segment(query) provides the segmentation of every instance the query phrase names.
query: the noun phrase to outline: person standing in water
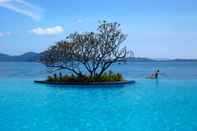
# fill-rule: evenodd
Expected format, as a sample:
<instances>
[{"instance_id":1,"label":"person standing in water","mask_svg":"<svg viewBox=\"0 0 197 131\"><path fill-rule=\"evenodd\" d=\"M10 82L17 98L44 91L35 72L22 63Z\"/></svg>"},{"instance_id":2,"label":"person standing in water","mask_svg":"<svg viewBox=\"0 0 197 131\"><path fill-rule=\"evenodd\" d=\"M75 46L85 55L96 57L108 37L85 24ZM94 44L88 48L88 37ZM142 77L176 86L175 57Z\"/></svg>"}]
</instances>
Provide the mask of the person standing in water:
<instances>
[{"instance_id":1,"label":"person standing in water","mask_svg":"<svg viewBox=\"0 0 197 131\"><path fill-rule=\"evenodd\" d=\"M152 75L147 78L149 79L157 79L159 75L160 71L159 68L157 71L152 74L150 74Z\"/></svg>"}]
</instances>

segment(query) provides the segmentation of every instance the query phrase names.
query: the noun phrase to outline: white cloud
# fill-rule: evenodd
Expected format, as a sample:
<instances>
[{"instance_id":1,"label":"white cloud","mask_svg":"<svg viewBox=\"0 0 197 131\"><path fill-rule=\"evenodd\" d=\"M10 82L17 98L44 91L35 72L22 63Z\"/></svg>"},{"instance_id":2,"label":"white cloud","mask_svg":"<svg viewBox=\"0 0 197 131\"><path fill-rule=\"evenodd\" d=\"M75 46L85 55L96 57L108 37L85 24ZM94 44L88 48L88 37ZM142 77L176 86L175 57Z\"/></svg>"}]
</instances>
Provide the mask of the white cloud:
<instances>
[{"instance_id":1,"label":"white cloud","mask_svg":"<svg viewBox=\"0 0 197 131\"><path fill-rule=\"evenodd\" d=\"M30 3L23 0L0 0L0 7L3 7L18 13L23 15L28 16L35 20L40 20L41 18L41 13L40 15L41 9Z\"/></svg>"},{"instance_id":2,"label":"white cloud","mask_svg":"<svg viewBox=\"0 0 197 131\"><path fill-rule=\"evenodd\" d=\"M42 28L40 27L32 29L31 32L37 35L54 35L59 34L64 32L64 28L61 26L53 26L55 27Z\"/></svg>"},{"instance_id":3,"label":"white cloud","mask_svg":"<svg viewBox=\"0 0 197 131\"><path fill-rule=\"evenodd\" d=\"M9 36L11 35L11 32L0 32L0 37Z\"/></svg>"}]
</instances>

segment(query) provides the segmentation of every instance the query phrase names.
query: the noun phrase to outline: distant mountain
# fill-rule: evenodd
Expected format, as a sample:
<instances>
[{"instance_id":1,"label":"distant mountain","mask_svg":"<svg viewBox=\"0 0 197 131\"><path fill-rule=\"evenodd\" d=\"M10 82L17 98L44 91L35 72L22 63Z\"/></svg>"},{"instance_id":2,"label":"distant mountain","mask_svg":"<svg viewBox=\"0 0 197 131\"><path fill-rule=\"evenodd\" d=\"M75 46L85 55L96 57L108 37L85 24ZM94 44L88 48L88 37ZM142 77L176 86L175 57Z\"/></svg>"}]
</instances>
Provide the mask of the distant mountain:
<instances>
[{"instance_id":1,"label":"distant mountain","mask_svg":"<svg viewBox=\"0 0 197 131\"><path fill-rule=\"evenodd\" d=\"M39 57L40 57L40 53L31 52L27 52L27 53L20 55L16 56L12 56L5 54L0 53L0 61L25 61L32 62L30 61L34 62L32 61L38 61Z\"/></svg>"},{"instance_id":2,"label":"distant mountain","mask_svg":"<svg viewBox=\"0 0 197 131\"><path fill-rule=\"evenodd\" d=\"M0 61L8 60L7 59L11 56L4 54L0 53Z\"/></svg>"},{"instance_id":3,"label":"distant mountain","mask_svg":"<svg viewBox=\"0 0 197 131\"><path fill-rule=\"evenodd\" d=\"M141 62L197 62L197 59L175 59L161 58L154 59L142 57L131 57L126 59L128 60L126 61L130 61L134 62L132 61Z\"/></svg>"},{"instance_id":4,"label":"distant mountain","mask_svg":"<svg viewBox=\"0 0 197 131\"><path fill-rule=\"evenodd\" d=\"M130 57L126 59L128 60L126 61L135 61L140 62L153 61L157 61L155 60L143 57Z\"/></svg>"},{"instance_id":5,"label":"distant mountain","mask_svg":"<svg viewBox=\"0 0 197 131\"><path fill-rule=\"evenodd\" d=\"M153 60L158 61L169 61L173 59L165 58L153 58Z\"/></svg>"},{"instance_id":6,"label":"distant mountain","mask_svg":"<svg viewBox=\"0 0 197 131\"><path fill-rule=\"evenodd\" d=\"M197 60L197 59L174 59L170 61L183 62L196 62Z\"/></svg>"},{"instance_id":7,"label":"distant mountain","mask_svg":"<svg viewBox=\"0 0 197 131\"><path fill-rule=\"evenodd\" d=\"M21 55L15 56L13 56L1 53L0 54L0 62L3 61L12 61L16 62L14 61L19 62L17 61L22 62L34 62L39 61L39 59L42 53L28 52ZM168 61L175 62L191 62L196 61L197 63L197 59L169 59L165 58L164 60L164 58L160 59L159 58L157 59L153 59L142 57L130 57L126 59L128 60L126 61L137 62L158 62L156 61L163 62L170 62Z\"/></svg>"}]
</instances>

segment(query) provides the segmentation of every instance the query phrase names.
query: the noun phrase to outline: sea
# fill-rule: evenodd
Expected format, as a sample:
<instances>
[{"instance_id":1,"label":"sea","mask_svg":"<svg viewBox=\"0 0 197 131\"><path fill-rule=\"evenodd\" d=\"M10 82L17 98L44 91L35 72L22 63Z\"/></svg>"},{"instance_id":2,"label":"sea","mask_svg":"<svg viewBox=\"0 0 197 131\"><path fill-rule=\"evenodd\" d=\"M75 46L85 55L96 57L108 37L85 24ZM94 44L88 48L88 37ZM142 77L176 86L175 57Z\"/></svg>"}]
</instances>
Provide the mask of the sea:
<instances>
[{"instance_id":1,"label":"sea","mask_svg":"<svg viewBox=\"0 0 197 131\"><path fill-rule=\"evenodd\" d=\"M182 62L170 61L164 61L162 62L130 62L122 64L116 64L112 66L110 70L122 73L125 79L130 80L135 80L136 84L118 85L81 85L48 85L35 83L32 81L46 79L47 76L51 74L50 70L40 63L28 62L0 62L0 131L197 131L197 62L193 61L193 62L186 61ZM156 80L150 80L145 78L158 69L160 70L160 77Z\"/></svg>"}]
</instances>

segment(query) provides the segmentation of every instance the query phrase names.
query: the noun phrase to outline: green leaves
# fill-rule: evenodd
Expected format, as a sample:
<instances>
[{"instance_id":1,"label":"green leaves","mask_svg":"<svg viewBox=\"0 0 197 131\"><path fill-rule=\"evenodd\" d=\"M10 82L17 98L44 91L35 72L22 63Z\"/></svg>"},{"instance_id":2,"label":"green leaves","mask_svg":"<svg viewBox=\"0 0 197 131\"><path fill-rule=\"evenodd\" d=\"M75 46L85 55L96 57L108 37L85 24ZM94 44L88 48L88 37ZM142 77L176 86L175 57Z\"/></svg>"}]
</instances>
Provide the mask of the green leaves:
<instances>
[{"instance_id":1,"label":"green leaves","mask_svg":"<svg viewBox=\"0 0 197 131\"><path fill-rule=\"evenodd\" d=\"M126 35L121 32L120 26L121 25L116 22L109 22L103 21L99 23L99 24L96 32L92 32L78 33L79 32L72 33L66 37L66 39L58 42L53 46L46 51L45 52L41 60L42 63L49 67L52 67L60 69L66 69L72 72L73 73L77 76L89 76L92 78L97 77L101 77L105 72L113 63L117 62L121 62L125 60L127 53L128 52L126 48L121 48L120 46L125 39L126 39Z\"/></svg>"}]
</instances>

